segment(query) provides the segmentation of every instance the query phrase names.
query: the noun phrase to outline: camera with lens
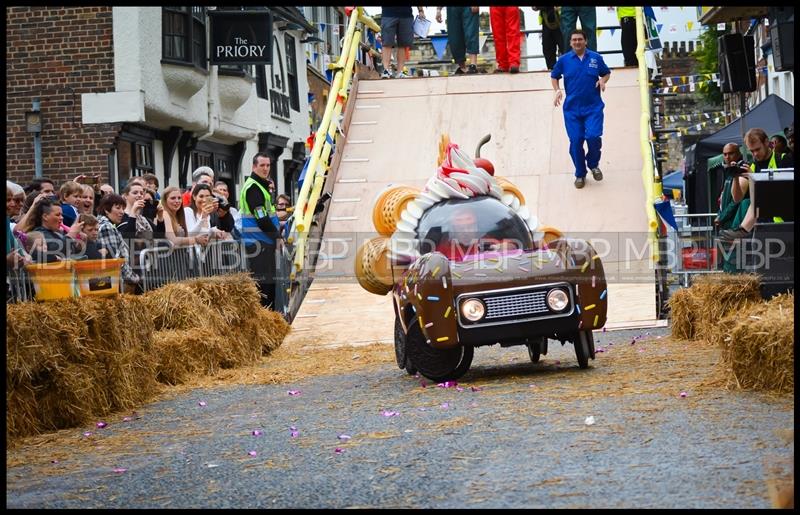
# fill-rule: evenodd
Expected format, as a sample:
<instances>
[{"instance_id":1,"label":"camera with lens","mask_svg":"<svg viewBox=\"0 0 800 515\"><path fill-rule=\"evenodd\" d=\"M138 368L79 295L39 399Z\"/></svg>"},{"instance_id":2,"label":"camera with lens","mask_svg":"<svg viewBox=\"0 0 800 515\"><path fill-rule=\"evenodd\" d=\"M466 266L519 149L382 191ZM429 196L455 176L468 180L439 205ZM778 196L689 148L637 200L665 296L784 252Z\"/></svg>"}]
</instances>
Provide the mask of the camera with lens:
<instances>
[{"instance_id":1,"label":"camera with lens","mask_svg":"<svg viewBox=\"0 0 800 515\"><path fill-rule=\"evenodd\" d=\"M735 161L728 164L725 168L726 172L732 175L739 175L747 172L742 167L746 165L745 160L738 160L740 161Z\"/></svg>"},{"instance_id":2,"label":"camera with lens","mask_svg":"<svg viewBox=\"0 0 800 515\"><path fill-rule=\"evenodd\" d=\"M230 205L227 199L226 200L223 196L216 194L212 196L217 200L219 208L225 210L229 209Z\"/></svg>"}]
</instances>

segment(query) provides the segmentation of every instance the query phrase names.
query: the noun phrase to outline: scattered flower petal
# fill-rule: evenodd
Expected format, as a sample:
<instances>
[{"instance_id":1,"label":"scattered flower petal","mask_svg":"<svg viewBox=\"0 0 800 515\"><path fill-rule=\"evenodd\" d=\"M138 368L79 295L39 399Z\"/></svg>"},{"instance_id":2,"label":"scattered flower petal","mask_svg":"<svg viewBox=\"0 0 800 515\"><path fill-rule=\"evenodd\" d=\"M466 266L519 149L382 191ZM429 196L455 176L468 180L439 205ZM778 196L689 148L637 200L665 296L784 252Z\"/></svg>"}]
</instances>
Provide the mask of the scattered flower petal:
<instances>
[{"instance_id":1,"label":"scattered flower petal","mask_svg":"<svg viewBox=\"0 0 800 515\"><path fill-rule=\"evenodd\" d=\"M529 384L529 388L535 388L538 386L534 384Z\"/></svg>"},{"instance_id":2,"label":"scattered flower petal","mask_svg":"<svg viewBox=\"0 0 800 515\"><path fill-rule=\"evenodd\" d=\"M459 386L458 387L457 385L456 390L460 392L465 390L464 389L464 388Z\"/></svg>"},{"instance_id":3,"label":"scattered flower petal","mask_svg":"<svg viewBox=\"0 0 800 515\"><path fill-rule=\"evenodd\" d=\"M59 462L59 460L51 460L51 463L54 464L58 464Z\"/></svg>"},{"instance_id":4,"label":"scattered flower petal","mask_svg":"<svg viewBox=\"0 0 800 515\"><path fill-rule=\"evenodd\" d=\"M263 433L261 431L257 430L253 430L252 433L253 436L261 436Z\"/></svg>"},{"instance_id":5,"label":"scattered flower petal","mask_svg":"<svg viewBox=\"0 0 800 515\"><path fill-rule=\"evenodd\" d=\"M96 425L97 428L105 428L107 425L107 423L100 421L102 422L97 422Z\"/></svg>"},{"instance_id":6,"label":"scattered flower petal","mask_svg":"<svg viewBox=\"0 0 800 515\"><path fill-rule=\"evenodd\" d=\"M252 450L248 452L248 456L249 455L253 457L257 456L257 452L254 450Z\"/></svg>"},{"instance_id":7,"label":"scattered flower petal","mask_svg":"<svg viewBox=\"0 0 800 515\"><path fill-rule=\"evenodd\" d=\"M294 426L290 426L289 430L290 429L291 431L295 431L298 429Z\"/></svg>"},{"instance_id":8,"label":"scattered flower petal","mask_svg":"<svg viewBox=\"0 0 800 515\"><path fill-rule=\"evenodd\" d=\"M410 429L406 429L405 431L404 429L404 433L411 433L415 430Z\"/></svg>"},{"instance_id":9,"label":"scattered flower petal","mask_svg":"<svg viewBox=\"0 0 800 515\"><path fill-rule=\"evenodd\" d=\"M387 410L383 410L381 413L382 416L387 417L391 417L399 415L399 413L394 411Z\"/></svg>"},{"instance_id":10,"label":"scattered flower petal","mask_svg":"<svg viewBox=\"0 0 800 515\"><path fill-rule=\"evenodd\" d=\"M123 418L123 422L128 422L132 420L132 417L127 417L127 416Z\"/></svg>"},{"instance_id":11,"label":"scattered flower petal","mask_svg":"<svg viewBox=\"0 0 800 515\"><path fill-rule=\"evenodd\" d=\"M206 464L207 468L214 468L219 467L219 464L213 463L208 463Z\"/></svg>"},{"instance_id":12,"label":"scattered flower petal","mask_svg":"<svg viewBox=\"0 0 800 515\"><path fill-rule=\"evenodd\" d=\"M681 391L680 393L680 397L682 398L686 398L688 395L686 391Z\"/></svg>"},{"instance_id":13,"label":"scattered flower petal","mask_svg":"<svg viewBox=\"0 0 800 515\"><path fill-rule=\"evenodd\" d=\"M452 388L457 386L458 385L457 381L446 381L442 383L438 383L437 387L444 388Z\"/></svg>"},{"instance_id":14,"label":"scattered flower petal","mask_svg":"<svg viewBox=\"0 0 800 515\"><path fill-rule=\"evenodd\" d=\"M424 407L420 407L419 406L418 411L425 411L428 410Z\"/></svg>"},{"instance_id":15,"label":"scattered flower petal","mask_svg":"<svg viewBox=\"0 0 800 515\"><path fill-rule=\"evenodd\" d=\"M204 401L199 401L198 404L199 406L203 407L207 406L207 403Z\"/></svg>"},{"instance_id":16,"label":"scattered flower petal","mask_svg":"<svg viewBox=\"0 0 800 515\"><path fill-rule=\"evenodd\" d=\"M420 381L420 385L422 388L426 388L427 387L427 383L423 380Z\"/></svg>"},{"instance_id":17,"label":"scattered flower petal","mask_svg":"<svg viewBox=\"0 0 800 515\"><path fill-rule=\"evenodd\" d=\"M587 416L585 420L585 425L589 426L595 424L595 420L594 416Z\"/></svg>"},{"instance_id":18,"label":"scattered flower petal","mask_svg":"<svg viewBox=\"0 0 800 515\"><path fill-rule=\"evenodd\" d=\"M83 433L83 436L87 437L91 437L93 434L94 433L88 431Z\"/></svg>"},{"instance_id":19,"label":"scattered flower petal","mask_svg":"<svg viewBox=\"0 0 800 515\"><path fill-rule=\"evenodd\" d=\"M336 455L337 454L341 454L345 451L342 449L337 447L334 451Z\"/></svg>"},{"instance_id":20,"label":"scattered flower petal","mask_svg":"<svg viewBox=\"0 0 800 515\"><path fill-rule=\"evenodd\" d=\"M339 436L338 434L338 439L345 441L350 440L352 437L350 435L344 434L340 434Z\"/></svg>"},{"instance_id":21,"label":"scattered flower petal","mask_svg":"<svg viewBox=\"0 0 800 515\"><path fill-rule=\"evenodd\" d=\"M297 390L291 390L287 391L288 395L293 396L297 396L301 394L301 391Z\"/></svg>"},{"instance_id":22,"label":"scattered flower petal","mask_svg":"<svg viewBox=\"0 0 800 515\"><path fill-rule=\"evenodd\" d=\"M604 348L600 347L598 348L597 348L595 352L597 353L601 353L606 352Z\"/></svg>"},{"instance_id":23,"label":"scattered flower petal","mask_svg":"<svg viewBox=\"0 0 800 515\"><path fill-rule=\"evenodd\" d=\"M113 471L115 473L123 473L127 471L127 469L125 468L114 468Z\"/></svg>"},{"instance_id":24,"label":"scattered flower petal","mask_svg":"<svg viewBox=\"0 0 800 515\"><path fill-rule=\"evenodd\" d=\"M445 409L449 408L449 403L445 402L446 403L442 403L441 406L444 410Z\"/></svg>"},{"instance_id":25,"label":"scattered flower petal","mask_svg":"<svg viewBox=\"0 0 800 515\"><path fill-rule=\"evenodd\" d=\"M470 389L470 391L475 392L481 391L482 389L481 387L477 387L471 386Z\"/></svg>"},{"instance_id":26,"label":"scattered flower petal","mask_svg":"<svg viewBox=\"0 0 800 515\"><path fill-rule=\"evenodd\" d=\"M299 432L295 430L293 430L292 432L291 430L290 436L293 438L295 438L299 436Z\"/></svg>"}]
</instances>

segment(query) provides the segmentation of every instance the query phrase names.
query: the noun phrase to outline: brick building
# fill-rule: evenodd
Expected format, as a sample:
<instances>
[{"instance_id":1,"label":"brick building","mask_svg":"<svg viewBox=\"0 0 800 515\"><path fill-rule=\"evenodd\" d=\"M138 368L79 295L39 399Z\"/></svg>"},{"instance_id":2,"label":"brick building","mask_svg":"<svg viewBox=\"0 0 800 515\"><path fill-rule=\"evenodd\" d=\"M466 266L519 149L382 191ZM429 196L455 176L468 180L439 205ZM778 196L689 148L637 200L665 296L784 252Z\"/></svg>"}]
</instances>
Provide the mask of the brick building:
<instances>
[{"instance_id":1,"label":"brick building","mask_svg":"<svg viewBox=\"0 0 800 515\"><path fill-rule=\"evenodd\" d=\"M60 182L80 174L100 173L119 192L131 177L152 171L159 177L162 188L171 185L185 187L191 182L190 172L199 165L211 165L219 178L227 182L233 198L251 169L250 161L255 152L266 152L273 157L272 173L280 192L296 193L296 182L306 155L305 142L308 135L308 91L304 37L317 32L297 7L273 7L272 66L209 65L209 10L205 7L11 7L7 8L7 171L9 178L25 185L34 177L34 135L26 130L25 116L35 98L40 100L42 173Z\"/></svg>"},{"instance_id":2,"label":"brick building","mask_svg":"<svg viewBox=\"0 0 800 515\"><path fill-rule=\"evenodd\" d=\"M81 120L82 105L81 95L85 93L104 93L114 90L114 57L112 7L73 7L68 9L53 7L8 7L6 36L7 46L6 99L7 105L7 177L24 185L34 176L34 135L26 131L25 113L32 110L32 101L39 98L43 120L41 138L44 175L60 182L72 178L79 173L108 175L109 157L121 127L120 123L84 125Z\"/></svg>"}]
</instances>

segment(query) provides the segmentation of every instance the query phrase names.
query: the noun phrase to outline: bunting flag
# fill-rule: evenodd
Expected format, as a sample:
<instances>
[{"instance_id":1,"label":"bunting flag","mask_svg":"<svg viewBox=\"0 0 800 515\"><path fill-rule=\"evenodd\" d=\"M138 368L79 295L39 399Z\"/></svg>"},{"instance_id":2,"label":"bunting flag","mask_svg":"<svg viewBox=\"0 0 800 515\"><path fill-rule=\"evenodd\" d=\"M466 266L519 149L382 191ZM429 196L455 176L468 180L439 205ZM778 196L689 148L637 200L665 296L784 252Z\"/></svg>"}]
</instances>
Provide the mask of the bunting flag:
<instances>
[{"instance_id":1,"label":"bunting flag","mask_svg":"<svg viewBox=\"0 0 800 515\"><path fill-rule=\"evenodd\" d=\"M653 203L656 211L664 222L670 225L673 229L678 230L677 226L673 211L672 206L669 200L665 200L659 202Z\"/></svg>"},{"instance_id":2,"label":"bunting flag","mask_svg":"<svg viewBox=\"0 0 800 515\"><path fill-rule=\"evenodd\" d=\"M657 30L659 34L660 34L664 26L664 24L657 24L656 27Z\"/></svg>"},{"instance_id":3,"label":"bunting flag","mask_svg":"<svg viewBox=\"0 0 800 515\"><path fill-rule=\"evenodd\" d=\"M687 23L687 27L688 31L691 31L694 22L692 21L688 21Z\"/></svg>"},{"instance_id":4,"label":"bunting flag","mask_svg":"<svg viewBox=\"0 0 800 515\"><path fill-rule=\"evenodd\" d=\"M326 28L326 24L324 23L319 23L320 30L323 32L324 32Z\"/></svg>"},{"instance_id":5,"label":"bunting flag","mask_svg":"<svg viewBox=\"0 0 800 515\"><path fill-rule=\"evenodd\" d=\"M447 44L447 35L431 35L431 42L433 46L436 53L438 59L442 61Z\"/></svg>"},{"instance_id":6,"label":"bunting flag","mask_svg":"<svg viewBox=\"0 0 800 515\"><path fill-rule=\"evenodd\" d=\"M612 36L613 36L616 29L617 28L613 27L609 29Z\"/></svg>"},{"instance_id":7,"label":"bunting flag","mask_svg":"<svg viewBox=\"0 0 800 515\"><path fill-rule=\"evenodd\" d=\"M305 179L310 159L309 155L305 160L303 168L300 175L298 179L298 188L302 188L303 183Z\"/></svg>"},{"instance_id":8,"label":"bunting flag","mask_svg":"<svg viewBox=\"0 0 800 515\"><path fill-rule=\"evenodd\" d=\"M673 23L670 27L669 32L672 33L676 33L677 31L677 26L674 24Z\"/></svg>"},{"instance_id":9,"label":"bunting flag","mask_svg":"<svg viewBox=\"0 0 800 515\"><path fill-rule=\"evenodd\" d=\"M687 84L694 81L695 82L707 80L718 80L718 73L707 73L705 74L700 74L680 76L672 76L662 77L662 79L668 86L672 86L674 82L679 82L683 84Z\"/></svg>"},{"instance_id":10,"label":"bunting flag","mask_svg":"<svg viewBox=\"0 0 800 515\"><path fill-rule=\"evenodd\" d=\"M648 49L653 50L662 50L662 45L659 36L659 31L655 23L656 17L651 6L645 6L643 9L645 17L645 25L648 42Z\"/></svg>"}]
</instances>

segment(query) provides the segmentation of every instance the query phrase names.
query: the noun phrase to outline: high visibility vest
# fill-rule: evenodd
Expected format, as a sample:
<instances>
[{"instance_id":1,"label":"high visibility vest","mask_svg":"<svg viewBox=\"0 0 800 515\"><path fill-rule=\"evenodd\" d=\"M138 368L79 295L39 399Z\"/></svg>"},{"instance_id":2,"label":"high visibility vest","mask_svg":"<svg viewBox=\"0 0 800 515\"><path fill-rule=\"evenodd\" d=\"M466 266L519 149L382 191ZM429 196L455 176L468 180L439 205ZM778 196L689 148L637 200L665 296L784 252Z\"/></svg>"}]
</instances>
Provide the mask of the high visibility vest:
<instances>
[{"instance_id":1,"label":"high visibility vest","mask_svg":"<svg viewBox=\"0 0 800 515\"><path fill-rule=\"evenodd\" d=\"M635 7L617 7L616 9L619 22L622 18L629 17L635 17L636 15Z\"/></svg>"},{"instance_id":2,"label":"high visibility vest","mask_svg":"<svg viewBox=\"0 0 800 515\"><path fill-rule=\"evenodd\" d=\"M768 166L769 169L773 169L777 168L776 154L773 150ZM772 218L774 223L783 223L784 221L782 217L776 216ZM751 172L755 172L756 166L755 168L755 163L751 163L750 168Z\"/></svg>"},{"instance_id":3,"label":"high visibility vest","mask_svg":"<svg viewBox=\"0 0 800 515\"><path fill-rule=\"evenodd\" d=\"M264 233L258 225L257 220L251 208L247 202L246 196L249 189L254 186L259 188L263 194L265 199L265 206L269 205L269 211L267 214L276 228L280 228L280 222L272 203L269 191L251 177L248 177L240 193L239 203L240 209L242 228L242 239L246 244L258 242L270 244L275 244L275 240ZM263 216L258 217L263 219Z\"/></svg>"}]
</instances>

